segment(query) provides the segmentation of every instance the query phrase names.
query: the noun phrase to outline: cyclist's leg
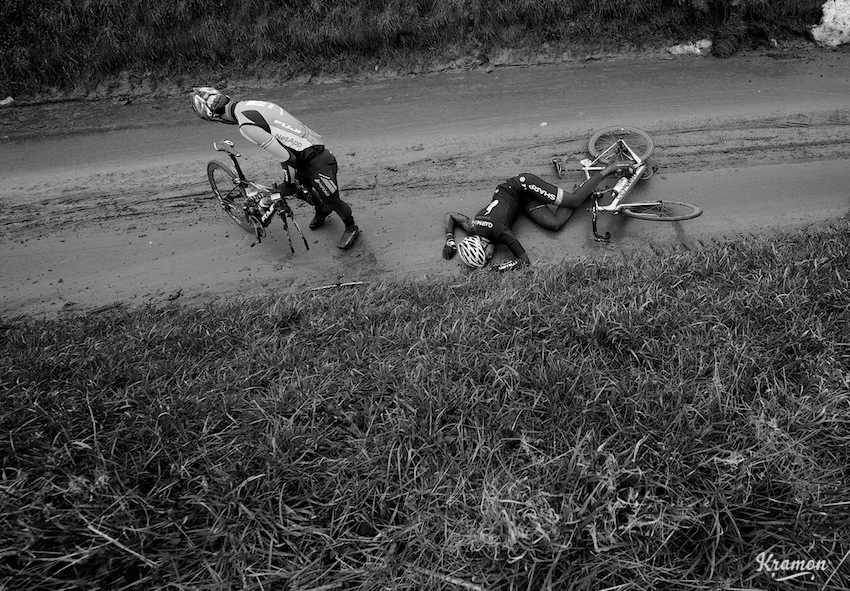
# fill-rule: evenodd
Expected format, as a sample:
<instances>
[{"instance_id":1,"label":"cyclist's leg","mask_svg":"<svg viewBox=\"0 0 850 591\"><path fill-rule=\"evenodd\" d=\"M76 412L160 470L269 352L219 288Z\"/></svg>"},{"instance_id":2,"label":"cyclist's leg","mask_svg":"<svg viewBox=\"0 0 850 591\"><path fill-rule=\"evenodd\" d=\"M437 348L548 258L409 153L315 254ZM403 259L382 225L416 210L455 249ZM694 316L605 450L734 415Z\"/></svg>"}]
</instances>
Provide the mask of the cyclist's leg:
<instances>
[{"instance_id":1,"label":"cyclist's leg","mask_svg":"<svg viewBox=\"0 0 850 591\"><path fill-rule=\"evenodd\" d=\"M295 176L301 186L299 190L296 192L295 197L315 207L316 207L319 197L312 188L312 182L300 172L296 170Z\"/></svg>"},{"instance_id":2,"label":"cyclist's leg","mask_svg":"<svg viewBox=\"0 0 850 591\"><path fill-rule=\"evenodd\" d=\"M596 171L587 179L580 184L570 196L569 201L576 205L568 205L568 207L576 208L582 204L590 195L597 186L601 182L616 168L610 166L602 171Z\"/></svg>"},{"instance_id":3,"label":"cyclist's leg","mask_svg":"<svg viewBox=\"0 0 850 591\"><path fill-rule=\"evenodd\" d=\"M567 208L574 209L578 207L585 201L600 182L617 167L608 167L612 170L605 170L596 172L579 186L573 193L568 192L561 188L533 174L525 173L518 175L509 181L517 186L525 198L545 204L553 205L559 208Z\"/></svg>"},{"instance_id":4,"label":"cyclist's leg","mask_svg":"<svg viewBox=\"0 0 850 591\"><path fill-rule=\"evenodd\" d=\"M567 207L557 207L554 212L548 205L534 201L530 201L525 204L524 211L528 218L539 226L552 231L558 231L564 226L573 213L574 209Z\"/></svg>"},{"instance_id":5,"label":"cyclist's leg","mask_svg":"<svg viewBox=\"0 0 850 591\"><path fill-rule=\"evenodd\" d=\"M327 149L323 149L311 159L306 168L302 173L310 182L325 204L332 210L337 213L347 227L355 225L351 208L340 196L337 180L338 165L334 156Z\"/></svg>"}]
</instances>

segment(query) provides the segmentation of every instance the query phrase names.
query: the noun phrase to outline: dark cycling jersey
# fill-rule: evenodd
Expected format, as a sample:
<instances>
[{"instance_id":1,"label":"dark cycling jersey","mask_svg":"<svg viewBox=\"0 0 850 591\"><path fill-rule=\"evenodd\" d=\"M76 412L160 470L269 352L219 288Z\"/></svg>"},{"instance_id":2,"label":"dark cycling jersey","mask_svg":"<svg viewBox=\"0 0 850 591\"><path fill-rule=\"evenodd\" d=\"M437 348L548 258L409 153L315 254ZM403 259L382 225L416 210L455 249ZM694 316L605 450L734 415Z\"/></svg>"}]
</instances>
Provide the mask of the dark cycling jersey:
<instances>
[{"instance_id":1,"label":"dark cycling jersey","mask_svg":"<svg viewBox=\"0 0 850 591\"><path fill-rule=\"evenodd\" d=\"M470 224L471 232L495 244L505 244L515 257L520 258L526 253L524 249L510 230L521 210L527 212L541 203L559 205L563 199L563 190L552 184L547 182L532 174L522 174L511 178L498 185L490 202L486 207L478 211Z\"/></svg>"}]
</instances>

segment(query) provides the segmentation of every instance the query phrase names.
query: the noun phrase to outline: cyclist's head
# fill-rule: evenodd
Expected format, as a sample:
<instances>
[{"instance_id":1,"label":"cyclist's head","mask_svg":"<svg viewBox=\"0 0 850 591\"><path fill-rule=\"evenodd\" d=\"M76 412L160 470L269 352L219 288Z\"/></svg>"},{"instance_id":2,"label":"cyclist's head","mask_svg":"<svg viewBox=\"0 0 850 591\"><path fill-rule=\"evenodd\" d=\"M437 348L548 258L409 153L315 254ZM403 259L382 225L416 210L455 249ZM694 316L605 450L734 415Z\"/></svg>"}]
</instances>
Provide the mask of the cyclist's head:
<instances>
[{"instance_id":1,"label":"cyclist's head","mask_svg":"<svg viewBox=\"0 0 850 591\"><path fill-rule=\"evenodd\" d=\"M468 266L474 268L480 268L486 265L488 261L486 246L480 237L476 235L469 235L458 243L458 253L462 262Z\"/></svg>"},{"instance_id":2,"label":"cyclist's head","mask_svg":"<svg viewBox=\"0 0 850 591\"><path fill-rule=\"evenodd\" d=\"M231 102L231 98L212 87L195 87L192 92L192 98L193 108L197 115L205 120L212 121L222 121L226 106Z\"/></svg>"}]
</instances>

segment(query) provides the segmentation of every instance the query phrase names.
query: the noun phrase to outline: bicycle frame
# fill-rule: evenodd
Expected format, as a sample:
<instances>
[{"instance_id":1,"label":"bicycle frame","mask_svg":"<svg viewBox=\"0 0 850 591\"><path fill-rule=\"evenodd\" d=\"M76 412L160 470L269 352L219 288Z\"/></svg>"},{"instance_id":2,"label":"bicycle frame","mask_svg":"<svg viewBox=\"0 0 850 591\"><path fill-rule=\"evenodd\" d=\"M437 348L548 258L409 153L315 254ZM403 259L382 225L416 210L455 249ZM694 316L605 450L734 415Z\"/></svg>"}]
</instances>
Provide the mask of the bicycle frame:
<instances>
[{"instance_id":1,"label":"bicycle frame","mask_svg":"<svg viewBox=\"0 0 850 591\"><path fill-rule=\"evenodd\" d=\"M594 160L586 159L581 161L582 168L588 180L592 173L603 170L611 155L627 154L630 162L623 162L621 167L628 172L625 176L620 176L620 180L610 189L593 191L591 208L592 230L596 241L606 241L610 239L610 231L601 236L597 230L597 220L599 213L609 213L615 215L620 213L623 202L629 194L649 169L647 163L642 160L623 139L619 139L597 156ZM600 205L599 200L609 193L614 197L609 205ZM616 172L620 174L620 169ZM638 203L633 205L643 205Z\"/></svg>"},{"instance_id":2,"label":"bicycle frame","mask_svg":"<svg viewBox=\"0 0 850 591\"><path fill-rule=\"evenodd\" d=\"M649 202L625 202L640 180L650 178L656 170L648 161L654 150L654 142L647 132L634 127L616 125L603 128L592 134L588 142L588 151L594 159L587 158L580 161L580 165L585 174L586 182L595 174L605 170L618 179L612 188L595 188L590 192L592 228L596 241L606 241L610 239L610 231L603 235L598 232L597 223L599 214L623 215L641 220L675 222L692 219L700 215L703 210L692 204L678 201L656 200ZM560 179L567 171L564 161L553 157L557 175ZM637 139L639 153L628 144L625 136ZM612 143L603 149L600 138L613 138ZM601 198L611 196L611 202L606 205L600 204Z\"/></svg>"},{"instance_id":3,"label":"bicycle frame","mask_svg":"<svg viewBox=\"0 0 850 591\"><path fill-rule=\"evenodd\" d=\"M265 234L265 228L275 214L279 214L286 232L291 252L295 252L292 243L287 218L291 220L301 236L306 249L309 250L309 245L303 233L294 218L293 211L282 194L280 199L273 202L271 208L267 213L260 217L249 211L244 211L247 221L254 227L259 243ZM275 189L247 179L238 161L241 154L235 150L233 142L229 140L223 140L220 145L217 141L213 143L214 149L228 154L234 166L235 171L238 177L238 186L245 188L247 197L254 205L258 205L262 196L272 194ZM295 182L299 191L304 190L301 184L296 180Z\"/></svg>"},{"instance_id":4,"label":"bicycle frame","mask_svg":"<svg viewBox=\"0 0 850 591\"><path fill-rule=\"evenodd\" d=\"M245 187L251 187L260 192L270 193L274 190L270 187L248 180L240 166L238 159L242 155L234 149L234 145L230 140L225 140L221 148L217 142L213 143L214 148L218 151L227 153L233 164L236 172L239 178L239 185Z\"/></svg>"}]
</instances>

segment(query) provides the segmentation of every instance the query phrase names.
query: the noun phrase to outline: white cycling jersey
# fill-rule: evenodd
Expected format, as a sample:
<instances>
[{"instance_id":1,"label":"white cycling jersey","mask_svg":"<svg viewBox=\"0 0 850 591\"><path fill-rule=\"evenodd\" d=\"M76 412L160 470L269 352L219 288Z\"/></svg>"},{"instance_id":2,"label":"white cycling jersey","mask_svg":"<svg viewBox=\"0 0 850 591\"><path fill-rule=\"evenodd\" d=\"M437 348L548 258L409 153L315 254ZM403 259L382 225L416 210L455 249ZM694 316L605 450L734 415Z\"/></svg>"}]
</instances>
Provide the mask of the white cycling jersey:
<instances>
[{"instance_id":1,"label":"white cycling jersey","mask_svg":"<svg viewBox=\"0 0 850 591\"><path fill-rule=\"evenodd\" d=\"M301 153L308 148L323 145L322 137L310 129L281 107L271 102L252 100L237 102L233 110L233 115L241 133L245 138L267 150L283 163L293 164L293 159L297 162Z\"/></svg>"}]
</instances>

